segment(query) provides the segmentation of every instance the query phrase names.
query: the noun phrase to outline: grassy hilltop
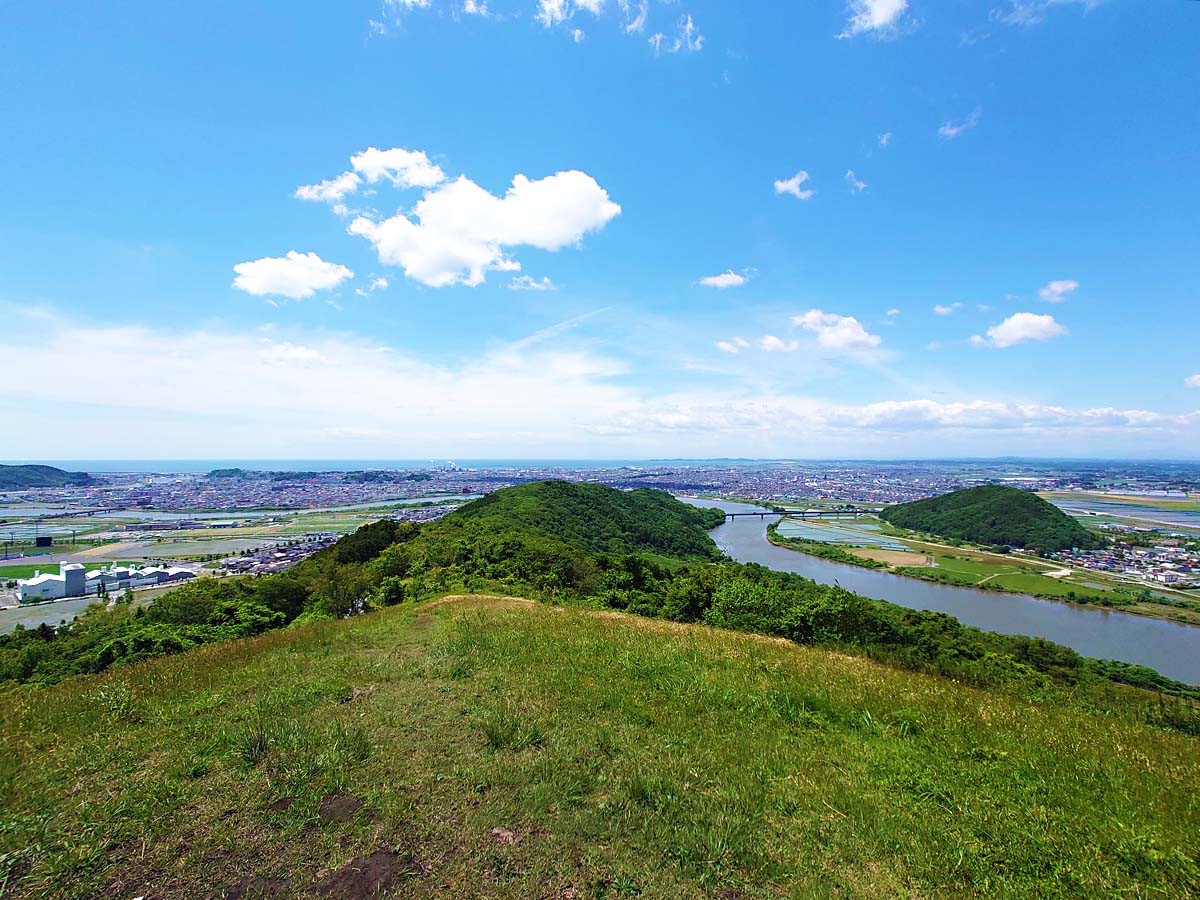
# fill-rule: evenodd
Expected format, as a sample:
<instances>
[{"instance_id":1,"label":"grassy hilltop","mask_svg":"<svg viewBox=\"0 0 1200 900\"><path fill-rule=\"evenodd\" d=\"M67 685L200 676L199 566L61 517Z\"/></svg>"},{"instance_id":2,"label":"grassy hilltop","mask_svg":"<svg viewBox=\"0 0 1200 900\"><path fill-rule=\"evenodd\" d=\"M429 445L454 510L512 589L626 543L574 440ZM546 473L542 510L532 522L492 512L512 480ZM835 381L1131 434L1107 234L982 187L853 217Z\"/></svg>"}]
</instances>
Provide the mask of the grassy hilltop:
<instances>
[{"instance_id":1,"label":"grassy hilltop","mask_svg":"<svg viewBox=\"0 0 1200 900\"><path fill-rule=\"evenodd\" d=\"M985 485L952 492L948 494L898 505L884 510L880 517L896 526L948 538L963 540L979 544L1013 546L1040 552L1049 552L1072 548L1091 548L1099 545L1099 539L1071 517L1035 494L1016 488L999 485Z\"/></svg>"},{"instance_id":2,"label":"grassy hilltop","mask_svg":"<svg viewBox=\"0 0 1200 900\"><path fill-rule=\"evenodd\" d=\"M1194 739L1064 706L1026 702L824 649L695 626L492 597L393 608L367 617L323 623L114 670L94 679L11 695L0 704L0 760L4 801L0 822L0 879L14 898L224 897L871 898L1194 896L1200 888L1195 852L1200 749Z\"/></svg>"},{"instance_id":3,"label":"grassy hilltop","mask_svg":"<svg viewBox=\"0 0 1200 900\"><path fill-rule=\"evenodd\" d=\"M1195 835L1200 818L1193 787L1200 776L1200 692L1138 667L1088 660L1049 642L977 632L943 615L905 610L794 576L723 561L703 530L721 519L659 493L543 482L500 491L424 527L383 521L362 528L283 576L190 583L140 609L93 610L67 629L20 632L0 640L0 895L24 898L396 897L1086 897L1200 895Z\"/></svg>"}]
</instances>

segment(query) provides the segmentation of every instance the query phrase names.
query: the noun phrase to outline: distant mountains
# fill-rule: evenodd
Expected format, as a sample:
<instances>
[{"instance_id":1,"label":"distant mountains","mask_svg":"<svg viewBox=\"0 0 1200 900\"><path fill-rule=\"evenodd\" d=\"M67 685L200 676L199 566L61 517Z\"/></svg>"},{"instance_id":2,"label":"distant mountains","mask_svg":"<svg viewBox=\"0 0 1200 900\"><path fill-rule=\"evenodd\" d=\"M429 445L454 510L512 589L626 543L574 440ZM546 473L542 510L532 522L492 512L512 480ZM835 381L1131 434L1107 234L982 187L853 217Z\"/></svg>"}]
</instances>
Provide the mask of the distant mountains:
<instances>
[{"instance_id":1,"label":"distant mountains","mask_svg":"<svg viewBox=\"0 0 1200 900\"><path fill-rule=\"evenodd\" d=\"M99 483L96 479L84 472L68 472L54 467L42 465L0 465L0 490L19 490L37 488L49 488L73 486L87 486Z\"/></svg>"},{"instance_id":2,"label":"distant mountains","mask_svg":"<svg viewBox=\"0 0 1200 900\"><path fill-rule=\"evenodd\" d=\"M1052 504L1025 490L1001 485L986 485L953 492L945 495L898 505L883 511L881 518L899 527L980 544L1012 546L1044 553L1073 548L1092 548L1100 545L1100 539Z\"/></svg>"}]
</instances>

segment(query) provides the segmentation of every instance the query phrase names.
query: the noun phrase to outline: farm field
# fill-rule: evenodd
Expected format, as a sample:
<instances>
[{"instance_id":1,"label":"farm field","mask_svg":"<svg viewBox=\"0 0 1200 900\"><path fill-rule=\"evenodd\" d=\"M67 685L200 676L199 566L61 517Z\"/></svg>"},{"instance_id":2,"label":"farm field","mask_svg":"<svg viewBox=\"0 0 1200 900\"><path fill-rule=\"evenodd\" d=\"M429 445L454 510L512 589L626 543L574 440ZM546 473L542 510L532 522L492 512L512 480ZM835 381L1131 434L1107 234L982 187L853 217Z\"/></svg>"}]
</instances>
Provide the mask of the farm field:
<instances>
[{"instance_id":1,"label":"farm field","mask_svg":"<svg viewBox=\"0 0 1200 900\"><path fill-rule=\"evenodd\" d=\"M1157 509L1183 511L1200 511L1200 495L1189 495L1188 499L1152 497L1138 495L1079 492L1045 491L1038 494L1049 501L1064 500L1086 501L1091 500Z\"/></svg>"},{"instance_id":2,"label":"farm field","mask_svg":"<svg viewBox=\"0 0 1200 900\"><path fill-rule=\"evenodd\" d=\"M1131 605L1129 595L1115 593L1120 584L1096 573L1074 573L1063 570L1060 564L1033 560L1022 556L992 553L981 550L953 547L917 539L889 525L871 519L821 520L785 520L777 525L777 533L784 538L794 537L840 546L853 556L886 564L901 574L958 585L1033 594L1057 599L1104 598L1119 602L1125 610L1188 621L1200 621L1200 617L1190 611L1151 602L1141 602Z\"/></svg>"}]
</instances>

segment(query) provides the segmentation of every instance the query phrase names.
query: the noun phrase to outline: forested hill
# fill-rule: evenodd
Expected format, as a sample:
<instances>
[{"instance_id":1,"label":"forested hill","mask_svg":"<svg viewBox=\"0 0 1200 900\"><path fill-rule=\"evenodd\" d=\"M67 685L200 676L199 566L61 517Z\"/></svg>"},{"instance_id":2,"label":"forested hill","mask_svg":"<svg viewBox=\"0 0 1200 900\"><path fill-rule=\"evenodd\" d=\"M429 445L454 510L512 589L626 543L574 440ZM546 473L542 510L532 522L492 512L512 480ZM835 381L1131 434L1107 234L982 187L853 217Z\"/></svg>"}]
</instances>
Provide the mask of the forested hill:
<instances>
[{"instance_id":1,"label":"forested hill","mask_svg":"<svg viewBox=\"0 0 1200 900\"><path fill-rule=\"evenodd\" d=\"M1013 546L1044 553L1071 548L1088 548L1098 546L1100 541L1075 520L1048 502L1025 490L1001 485L985 485L957 491L941 496L899 505L883 511L881 517L895 526L980 544Z\"/></svg>"},{"instance_id":2,"label":"forested hill","mask_svg":"<svg viewBox=\"0 0 1200 900\"><path fill-rule=\"evenodd\" d=\"M693 507L660 490L644 489L623 492L602 485L544 481L521 485L492 493L472 502L441 520L434 530L508 530L536 534L567 544L591 554L659 553L666 556L717 558L720 554L706 531L723 523L723 511Z\"/></svg>"},{"instance_id":3,"label":"forested hill","mask_svg":"<svg viewBox=\"0 0 1200 900\"><path fill-rule=\"evenodd\" d=\"M81 472L68 472L54 467L42 465L0 465L0 490L20 490L36 488L49 488L69 486L88 486L98 482L88 474Z\"/></svg>"}]
</instances>

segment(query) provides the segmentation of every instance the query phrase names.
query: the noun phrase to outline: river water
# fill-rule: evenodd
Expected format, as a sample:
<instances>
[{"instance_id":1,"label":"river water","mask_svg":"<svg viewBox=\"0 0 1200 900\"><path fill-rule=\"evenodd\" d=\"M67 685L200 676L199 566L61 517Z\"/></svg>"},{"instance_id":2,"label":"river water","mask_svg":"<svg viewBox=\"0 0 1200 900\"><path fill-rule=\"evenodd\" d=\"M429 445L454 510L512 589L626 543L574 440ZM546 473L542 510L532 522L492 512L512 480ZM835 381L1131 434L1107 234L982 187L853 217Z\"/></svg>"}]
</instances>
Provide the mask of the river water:
<instances>
[{"instance_id":1,"label":"river water","mask_svg":"<svg viewBox=\"0 0 1200 900\"><path fill-rule=\"evenodd\" d=\"M766 539L765 526L779 517L732 519L710 533L721 550L738 562L757 563L774 570L794 573L825 584L835 584L861 595L890 602L907 608L943 612L981 630L1041 637L1073 648L1082 655L1146 665L1173 679L1200 685L1200 627L1012 593L992 592L939 584L826 560L773 545ZM721 508L729 512L755 512L762 508L742 503L681 498L692 505Z\"/></svg>"}]
</instances>

